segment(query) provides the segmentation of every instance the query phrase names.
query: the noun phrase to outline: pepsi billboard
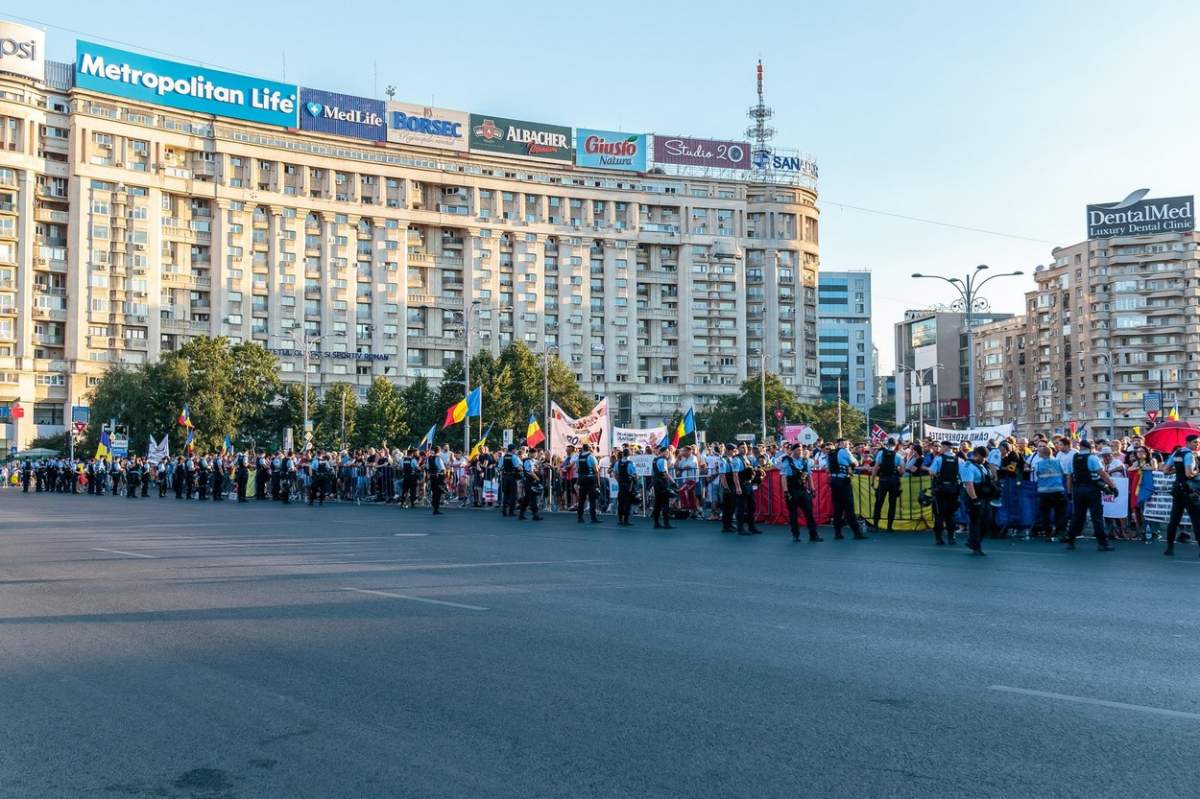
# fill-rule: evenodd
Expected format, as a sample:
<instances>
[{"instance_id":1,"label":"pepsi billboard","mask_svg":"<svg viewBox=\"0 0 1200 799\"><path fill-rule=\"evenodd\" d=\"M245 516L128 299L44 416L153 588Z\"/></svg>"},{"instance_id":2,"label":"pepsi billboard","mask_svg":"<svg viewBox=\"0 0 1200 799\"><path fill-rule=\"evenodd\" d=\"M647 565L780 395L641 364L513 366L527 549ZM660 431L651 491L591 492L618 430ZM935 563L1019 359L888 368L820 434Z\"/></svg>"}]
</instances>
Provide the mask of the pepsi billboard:
<instances>
[{"instance_id":1,"label":"pepsi billboard","mask_svg":"<svg viewBox=\"0 0 1200 799\"><path fill-rule=\"evenodd\" d=\"M383 141L387 139L386 110L384 101L301 87L300 92L301 101L299 117L301 130L305 130L373 141Z\"/></svg>"}]
</instances>

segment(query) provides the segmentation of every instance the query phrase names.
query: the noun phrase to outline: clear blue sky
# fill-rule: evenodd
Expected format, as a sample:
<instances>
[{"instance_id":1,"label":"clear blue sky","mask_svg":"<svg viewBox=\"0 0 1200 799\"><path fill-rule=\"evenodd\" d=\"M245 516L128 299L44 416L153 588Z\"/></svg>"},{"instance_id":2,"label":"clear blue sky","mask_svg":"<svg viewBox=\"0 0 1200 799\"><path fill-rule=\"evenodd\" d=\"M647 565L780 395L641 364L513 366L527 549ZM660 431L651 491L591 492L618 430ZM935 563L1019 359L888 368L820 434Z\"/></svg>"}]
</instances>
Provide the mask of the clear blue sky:
<instances>
[{"instance_id":1,"label":"clear blue sky","mask_svg":"<svg viewBox=\"0 0 1200 799\"><path fill-rule=\"evenodd\" d=\"M885 368L893 364L892 326L908 308L951 299L939 284L911 281L912 271L952 274L985 262L1000 271L1049 262L1051 245L906 221L839 207L843 203L1070 245L1084 238L1084 205L1121 199L1134 188L1149 187L1155 197L1194 193L1197 187L1197 72L1194 53L1200 26L1200 2L829 3L535 3L465 2L452 4L298 0L282 4L212 0L174 12L160 1L41 6L0 2L0 17L26 17L84 32L102 41L118 40L255 75L281 78L285 55L289 82L377 97L390 82L398 87L396 98L563 124L652 132L740 136L753 95L753 61L762 56L780 144L815 153L821 167L822 263L827 269L869 268L874 272L875 338ZM989 295L995 309L1018 312L1032 279L998 280ZM48 27L49 57L72 61L75 33Z\"/></svg>"}]
</instances>

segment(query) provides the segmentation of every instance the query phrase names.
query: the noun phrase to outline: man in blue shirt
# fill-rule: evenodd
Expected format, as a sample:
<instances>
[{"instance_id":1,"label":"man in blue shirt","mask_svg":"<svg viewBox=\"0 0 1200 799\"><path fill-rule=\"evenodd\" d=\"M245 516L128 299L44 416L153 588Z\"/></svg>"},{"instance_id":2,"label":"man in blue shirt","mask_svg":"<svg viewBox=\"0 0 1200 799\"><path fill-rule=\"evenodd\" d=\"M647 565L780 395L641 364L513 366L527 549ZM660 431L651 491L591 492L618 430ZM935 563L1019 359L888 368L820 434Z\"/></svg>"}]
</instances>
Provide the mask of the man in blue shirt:
<instances>
[{"instance_id":1,"label":"man in blue shirt","mask_svg":"<svg viewBox=\"0 0 1200 799\"><path fill-rule=\"evenodd\" d=\"M597 462L589 444L584 444L576 461L576 473L578 490L577 513L577 523L583 523L583 519L585 504L590 508L590 518L592 523L599 523L596 510L597 494L596 486L597 472Z\"/></svg>"},{"instance_id":2,"label":"man in blue shirt","mask_svg":"<svg viewBox=\"0 0 1200 799\"><path fill-rule=\"evenodd\" d=\"M985 446L979 446L972 451L970 459L961 465L959 475L965 495L969 521L967 546L974 555L983 556L982 543L990 517L986 503L991 500L990 486L994 485L988 471L986 460L989 452Z\"/></svg>"},{"instance_id":3,"label":"man in blue shirt","mask_svg":"<svg viewBox=\"0 0 1200 799\"><path fill-rule=\"evenodd\" d=\"M793 443L788 454L781 455L776 463L784 483L790 526L794 542L800 542L800 530L798 524L798 511L803 511L806 520L810 542L819 542L823 540L819 535L813 511L810 481L812 469L812 464L799 443Z\"/></svg>"},{"instance_id":4,"label":"man in blue shirt","mask_svg":"<svg viewBox=\"0 0 1200 799\"><path fill-rule=\"evenodd\" d=\"M1042 444L1038 450L1039 457L1034 460L1033 475L1037 490L1039 515L1042 529L1049 535L1052 530L1055 537L1062 540L1067 526L1067 501L1065 476L1061 465L1047 444ZM1055 518L1051 527L1051 516Z\"/></svg>"},{"instance_id":5,"label":"man in blue shirt","mask_svg":"<svg viewBox=\"0 0 1200 799\"><path fill-rule=\"evenodd\" d=\"M944 532L950 545L956 545L957 514L960 503L961 484L960 477L960 467L964 462L957 457L954 444L950 441L941 441L941 453L935 456L930 465L930 472L932 476L931 489L934 513L934 524L933 528L936 545L945 545Z\"/></svg>"},{"instance_id":6,"label":"man in blue shirt","mask_svg":"<svg viewBox=\"0 0 1200 799\"><path fill-rule=\"evenodd\" d=\"M1172 489L1172 508L1167 529L1167 548L1163 555L1174 556L1174 546L1182 516L1186 511L1192 526L1193 533L1200 541L1200 435L1193 434L1186 437L1186 447L1177 450L1171 457L1168 467L1174 473L1175 479Z\"/></svg>"},{"instance_id":7,"label":"man in blue shirt","mask_svg":"<svg viewBox=\"0 0 1200 799\"><path fill-rule=\"evenodd\" d=\"M904 464L904 459L899 451L895 439L888 438L885 448L881 447L875 457L870 477L878 479L876 488L873 518L873 528L879 530L881 513L884 502L888 500L887 529L890 533L893 529L896 512L896 506L900 493L900 477Z\"/></svg>"},{"instance_id":8,"label":"man in blue shirt","mask_svg":"<svg viewBox=\"0 0 1200 799\"><path fill-rule=\"evenodd\" d=\"M722 533L732 533L736 532L733 526L735 512L740 504L741 489L738 472L734 470L733 461L737 453L737 447L730 443L725 445L725 452L718 465L722 514Z\"/></svg>"},{"instance_id":9,"label":"man in blue shirt","mask_svg":"<svg viewBox=\"0 0 1200 799\"><path fill-rule=\"evenodd\" d=\"M1067 549L1075 549L1075 541L1082 529L1088 515L1090 514L1099 551L1114 551L1105 534L1101 490L1102 483L1115 493L1116 488L1100 460L1092 451L1091 441L1084 440L1079 442L1079 451L1072 457L1072 471L1068 478L1068 484L1073 492L1073 515L1068 534Z\"/></svg>"},{"instance_id":10,"label":"man in blue shirt","mask_svg":"<svg viewBox=\"0 0 1200 799\"><path fill-rule=\"evenodd\" d=\"M829 455L829 470L833 515L832 522L836 539L841 540L845 537L842 533L843 526L849 526L855 540L864 540L868 538L862 532L855 514L853 495L851 484L851 475L858 466L858 462L847 448L847 440L843 438L837 440L836 450Z\"/></svg>"}]
</instances>

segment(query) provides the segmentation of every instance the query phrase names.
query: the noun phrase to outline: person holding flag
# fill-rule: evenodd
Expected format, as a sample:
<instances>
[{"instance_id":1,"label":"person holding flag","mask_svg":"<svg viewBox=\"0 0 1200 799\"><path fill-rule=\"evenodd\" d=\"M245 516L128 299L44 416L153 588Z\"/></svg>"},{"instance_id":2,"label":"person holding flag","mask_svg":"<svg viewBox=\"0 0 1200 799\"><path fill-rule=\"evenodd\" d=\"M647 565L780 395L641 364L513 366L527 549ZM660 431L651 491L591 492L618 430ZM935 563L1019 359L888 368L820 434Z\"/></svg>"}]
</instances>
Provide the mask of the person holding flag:
<instances>
[{"instance_id":1,"label":"person holding flag","mask_svg":"<svg viewBox=\"0 0 1200 799\"><path fill-rule=\"evenodd\" d=\"M535 415L531 414L528 421L526 440L526 446L532 448L536 447L545 440L545 436L540 427Z\"/></svg>"},{"instance_id":2,"label":"person holding flag","mask_svg":"<svg viewBox=\"0 0 1200 799\"><path fill-rule=\"evenodd\" d=\"M482 402L481 387L476 387L462 400L447 409L443 427L445 429L468 418L480 416Z\"/></svg>"},{"instance_id":3,"label":"person holding flag","mask_svg":"<svg viewBox=\"0 0 1200 799\"><path fill-rule=\"evenodd\" d=\"M190 430L194 428L190 418L190 412L188 404L185 403L179 416L176 422L181 426Z\"/></svg>"},{"instance_id":4,"label":"person holding flag","mask_svg":"<svg viewBox=\"0 0 1200 799\"><path fill-rule=\"evenodd\" d=\"M690 407L681 418L673 433L670 446L677 449L682 439L688 435L694 433L695 429L694 409ZM667 443L663 441L663 447Z\"/></svg>"}]
</instances>

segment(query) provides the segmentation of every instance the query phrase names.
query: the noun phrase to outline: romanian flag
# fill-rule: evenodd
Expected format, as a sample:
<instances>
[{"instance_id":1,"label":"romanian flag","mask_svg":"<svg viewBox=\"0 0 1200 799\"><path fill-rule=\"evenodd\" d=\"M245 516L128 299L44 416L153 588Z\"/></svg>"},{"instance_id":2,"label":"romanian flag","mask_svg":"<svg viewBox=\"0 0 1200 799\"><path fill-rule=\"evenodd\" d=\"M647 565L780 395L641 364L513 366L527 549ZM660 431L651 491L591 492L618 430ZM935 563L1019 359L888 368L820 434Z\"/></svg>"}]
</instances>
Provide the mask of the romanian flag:
<instances>
[{"instance_id":1,"label":"romanian flag","mask_svg":"<svg viewBox=\"0 0 1200 799\"><path fill-rule=\"evenodd\" d=\"M193 425L190 419L190 411L188 405L185 403L179 416L177 422L179 425L189 429L193 429Z\"/></svg>"},{"instance_id":2,"label":"romanian flag","mask_svg":"<svg viewBox=\"0 0 1200 799\"><path fill-rule=\"evenodd\" d=\"M444 422L443 429L460 422L465 418L481 416L481 408L482 402L481 387L476 387L463 400L448 408Z\"/></svg>"},{"instance_id":3,"label":"romanian flag","mask_svg":"<svg viewBox=\"0 0 1200 799\"><path fill-rule=\"evenodd\" d=\"M690 408L681 419L674 432L671 442L671 447L678 447L681 439L695 431L694 409Z\"/></svg>"},{"instance_id":4,"label":"romanian flag","mask_svg":"<svg viewBox=\"0 0 1200 799\"><path fill-rule=\"evenodd\" d=\"M530 447L535 447L545 440L545 436L540 427L535 415L531 414L527 428L526 441L526 445Z\"/></svg>"},{"instance_id":5,"label":"romanian flag","mask_svg":"<svg viewBox=\"0 0 1200 799\"><path fill-rule=\"evenodd\" d=\"M233 454L233 446L231 441L231 437L227 434L224 438L222 446L222 455L229 455Z\"/></svg>"},{"instance_id":6,"label":"romanian flag","mask_svg":"<svg viewBox=\"0 0 1200 799\"><path fill-rule=\"evenodd\" d=\"M468 460L474 459L478 456L490 433L494 425L494 421L483 434L479 441L472 448L468 456Z\"/></svg>"},{"instance_id":7,"label":"romanian flag","mask_svg":"<svg viewBox=\"0 0 1200 799\"><path fill-rule=\"evenodd\" d=\"M107 431L102 431L100 437L95 456L96 459L110 457L111 453L111 440Z\"/></svg>"},{"instance_id":8,"label":"romanian flag","mask_svg":"<svg viewBox=\"0 0 1200 799\"><path fill-rule=\"evenodd\" d=\"M1180 419L1178 400L1176 400L1172 408L1167 415L1167 419L1171 421L1179 421Z\"/></svg>"},{"instance_id":9,"label":"romanian flag","mask_svg":"<svg viewBox=\"0 0 1200 799\"><path fill-rule=\"evenodd\" d=\"M1070 421L1068 425L1069 435L1072 440L1078 440L1080 436L1079 435L1077 429L1077 423L1074 421Z\"/></svg>"},{"instance_id":10,"label":"romanian flag","mask_svg":"<svg viewBox=\"0 0 1200 799\"><path fill-rule=\"evenodd\" d=\"M1134 436L1140 436L1142 435L1140 426L1133 426L1132 431Z\"/></svg>"},{"instance_id":11,"label":"romanian flag","mask_svg":"<svg viewBox=\"0 0 1200 799\"><path fill-rule=\"evenodd\" d=\"M194 448L194 430L189 424L185 442L185 450L190 453Z\"/></svg>"}]
</instances>

